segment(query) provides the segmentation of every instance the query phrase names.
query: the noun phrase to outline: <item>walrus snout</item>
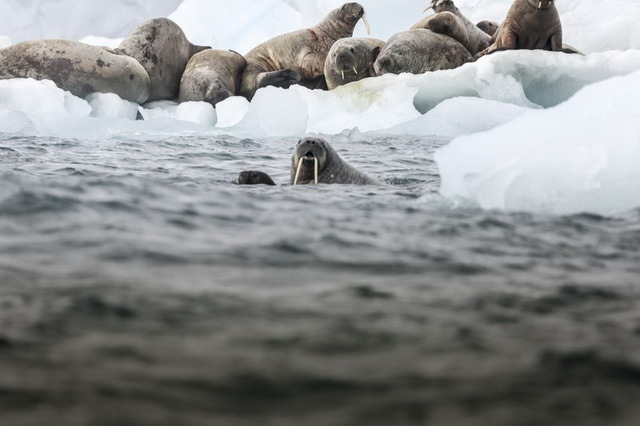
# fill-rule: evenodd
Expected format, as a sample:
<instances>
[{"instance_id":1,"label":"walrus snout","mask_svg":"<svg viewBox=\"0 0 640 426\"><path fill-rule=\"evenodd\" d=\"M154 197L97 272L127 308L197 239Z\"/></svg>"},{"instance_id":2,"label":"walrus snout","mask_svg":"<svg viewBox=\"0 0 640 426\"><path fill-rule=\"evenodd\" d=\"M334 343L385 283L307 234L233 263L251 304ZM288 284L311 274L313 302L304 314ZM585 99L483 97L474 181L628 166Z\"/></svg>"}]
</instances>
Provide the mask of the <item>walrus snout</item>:
<instances>
[{"instance_id":1,"label":"walrus snout","mask_svg":"<svg viewBox=\"0 0 640 426\"><path fill-rule=\"evenodd\" d=\"M228 89L223 87L219 85L215 85L217 86L212 87L206 92L205 101L210 103L215 106L215 105L232 96L234 96L234 93Z\"/></svg>"},{"instance_id":2,"label":"walrus snout","mask_svg":"<svg viewBox=\"0 0 640 426\"><path fill-rule=\"evenodd\" d=\"M336 68L341 71L355 70L357 64L357 60L353 52L355 50L352 48L350 49L343 49L337 52L336 53Z\"/></svg>"},{"instance_id":3,"label":"walrus snout","mask_svg":"<svg viewBox=\"0 0 640 426\"><path fill-rule=\"evenodd\" d=\"M389 73L395 73L397 66L397 62L395 58L390 55L386 55L382 56L379 56L374 65L374 70L377 75L381 75Z\"/></svg>"}]
</instances>

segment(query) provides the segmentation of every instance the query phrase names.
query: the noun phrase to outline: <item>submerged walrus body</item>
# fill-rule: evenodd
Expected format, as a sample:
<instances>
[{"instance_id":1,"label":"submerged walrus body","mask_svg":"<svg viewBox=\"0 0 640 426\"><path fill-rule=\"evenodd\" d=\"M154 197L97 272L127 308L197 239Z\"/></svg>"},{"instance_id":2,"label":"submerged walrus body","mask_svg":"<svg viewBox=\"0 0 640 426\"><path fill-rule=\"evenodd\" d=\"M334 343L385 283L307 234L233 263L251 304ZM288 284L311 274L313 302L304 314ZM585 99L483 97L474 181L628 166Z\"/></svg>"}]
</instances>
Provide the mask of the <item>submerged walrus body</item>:
<instances>
[{"instance_id":1,"label":"submerged walrus body","mask_svg":"<svg viewBox=\"0 0 640 426\"><path fill-rule=\"evenodd\" d=\"M59 88L66 90L79 97L84 97L93 92L114 93L126 100L142 104L148 99L150 91L150 81L147 73L140 63L125 55L117 54L114 50L102 47L98 47L75 41L63 40L38 40L18 43L0 50L0 79L23 78L32 78L38 80L52 80Z\"/></svg>"},{"instance_id":2,"label":"submerged walrus body","mask_svg":"<svg viewBox=\"0 0 640 426\"><path fill-rule=\"evenodd\" d=\"M292 157L291 166L290 183L293 185L312 184L340 184L363 185L383 185L383 183L359 171L344 161L325 139L308 137L300 140L296 146Z\"/></svg>"}]
</instances>

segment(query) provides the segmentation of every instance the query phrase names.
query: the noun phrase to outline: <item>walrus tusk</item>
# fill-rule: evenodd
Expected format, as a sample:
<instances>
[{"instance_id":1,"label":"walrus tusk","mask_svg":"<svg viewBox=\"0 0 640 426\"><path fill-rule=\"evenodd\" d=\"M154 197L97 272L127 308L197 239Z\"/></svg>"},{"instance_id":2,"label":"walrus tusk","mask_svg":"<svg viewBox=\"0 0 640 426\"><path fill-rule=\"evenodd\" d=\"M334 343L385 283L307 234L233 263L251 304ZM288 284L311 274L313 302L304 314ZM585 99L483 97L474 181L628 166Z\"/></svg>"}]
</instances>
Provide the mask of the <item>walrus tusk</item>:
<instances>
[{"instance_id":1,"label":"walrus tusk","mask_svg":"<svg viewBox=\"0 0 640 426\"><path fill-rule=\"evenodd\" d=\"M318 185L319 162L318 160L315 156L314 158L314 180L316 185Z\"/></svg>"},{"instance_id":2,"label":"walrus tusk","mask_svg":"<svg viewBox=\"0 0 640 426\"><path fill-rule=\"evenodd\" d=\"M345 80L345 77L344 70L341 71L342 75L342 79Z\"/></svg>"},{"instance_id":3,"label":"walrus tusk","mask_svg":"<svg viewBox=\"0 0 640 426\"><path fill-rule=\"evenodd\" d=\"M363 14L361 18L365 24L368 36L369 35L371 34L370 25L367 18L366 14Z\"/></svg>"},{"instance_id":4,"label":"walrus tusk","mask_svg":"<svg viewBox=\"0 0 640 426\"><path fill-rule=\"evenodd\" d=\"M296 171L296 173L293 185L297 185L297 184L301 170L302 162L303 162L303 158L300 158Z\"/></svg>"},{"instance_id":5,"label":"walrus tusk","mask_svg":"<svg viewBox=\"0 0 640 426\"><path fill-rule=\"evenodd\" d=\"M436 0L434 0L424 9L422 13L424 13L431 9L435 8L437 5L438 1Z\"/></svg>"},{"instance_id":6,"label":"walrus tusk","mask_svg":"<svg viewBox=\"0 0 640 426\"><path fill-rule=\"evenodd\" d=\"M354 67L353 66L353 70L356 75L358 75L357 69Z\"/></svg>"}]
</instances>

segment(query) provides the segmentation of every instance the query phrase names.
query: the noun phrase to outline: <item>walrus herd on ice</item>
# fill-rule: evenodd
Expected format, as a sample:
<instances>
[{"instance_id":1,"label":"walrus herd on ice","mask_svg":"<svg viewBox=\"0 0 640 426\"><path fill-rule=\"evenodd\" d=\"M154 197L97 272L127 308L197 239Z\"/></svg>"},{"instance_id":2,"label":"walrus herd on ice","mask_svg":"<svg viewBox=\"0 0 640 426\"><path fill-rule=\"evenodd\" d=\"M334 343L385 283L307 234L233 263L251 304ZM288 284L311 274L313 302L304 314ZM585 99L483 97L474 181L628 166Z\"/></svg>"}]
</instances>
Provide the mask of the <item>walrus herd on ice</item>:
<instances>
[{"instance_id":1,"label":"walrus herd on ice","mask_svg":"<svg viewBox=\"0 0 640 426\"><path fill-rule=\"evenodd\" d=\"M287 88L293 85L301 85L313 89L331 90L352 82L389 73L421 73L455 68L497 51L515 49L538 49L569 53L579 53L576 49L563 44L560 18L553 0L514 0L502 24L486 21L475 24L464 16L451 0L433 0L424 11L432 9L435 13L421 20L408 30L393 35L387 42L373 38L352 38L355 26L362 19L369 28L364 9L359 3L347 3L332 11L317 25L275 37L255 47L244 56L236 52L191 44L178 24L166 18L153 19L140 25L115 49L66 40L42 40L21 42L0 50L0 79L27 78L51 80L59 87L83 98L92 92L115 93L123 99L141 104L155 100L202 101L215 105L230 96L241 95L251 100L258 89L268 86ZM293 156L291 184L324 183L376 184L381 182L363 175L343 162L322 138L300 141ZM239 183L268 183L260 173L246 173L239 178ZM326 180L322 175L327 160L333 165ZM298 155L300 145L311 148Z\"/></svg>"}]
</instances>

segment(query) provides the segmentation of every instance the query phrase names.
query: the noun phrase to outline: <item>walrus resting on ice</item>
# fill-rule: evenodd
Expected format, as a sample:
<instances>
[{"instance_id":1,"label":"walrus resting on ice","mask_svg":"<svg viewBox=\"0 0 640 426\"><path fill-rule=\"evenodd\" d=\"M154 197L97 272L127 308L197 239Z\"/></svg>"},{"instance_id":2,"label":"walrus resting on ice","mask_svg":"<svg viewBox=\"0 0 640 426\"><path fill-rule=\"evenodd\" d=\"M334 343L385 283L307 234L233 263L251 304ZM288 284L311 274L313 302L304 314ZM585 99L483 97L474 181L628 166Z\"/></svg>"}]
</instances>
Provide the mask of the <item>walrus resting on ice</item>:
<instances>
[{"instance_id":1,"label":"walrus resting on ice","mask_svg":"<svg viewBox=\"0 0 640 426\"><path fill-rule=\"evenodd\" d=\"M149 20L139 26L126 38L122 42L116 50L137 60L142 65L149 75L151 87L148 101L161 100L172 100L178 97L181 78L187 63L193 55L210 47L195 45L189 42L181 28L174 22L166 18L159 18Z\"/></svg>"},{"instance_id":2,"label":"walrus resting on ice","mask_svg":"<svg viewBox=\"0 0 640 426\"><path fill-rule=\"evenodd\" d=\"M246 66L246 62L243 56L236 52L227 50L208 49L194 55L188 62L180 82L179 102L198 101L208 102L214 106L228 97L235 96L239 90L241 75Z\"/></svg>"},{"instance_id":3,"label":"walrus resting on ice","mask_svg":"<svg viewBox=\"0 0 640 426\"><path fill-rule=\"evenodd\" d=\"M473 58L465 47L453 38L427 29L414 29L393 35L379 54L374 66L377 75L389 73L397 74L406 73L420 74L431 71L457 68L467 62L472 62Z\"/></svg>"},{"instance_id":4,"label":"walrus resting on ice","mask_svg":"<svg viewBox=\"0 0 640 426\"><path fill-rule=\"evenodd\" d=\"M479 28L463 15L451 0L434 0L425 10L433 8L436 13L425 18L414 25L411 29L428 29L438 33L452 37L463 45L470 53L473 56L487 47L491 44L491 36Z\"/></svg>"},{"instance_id":5,"label":"walrus resting on ice","mask_svg":"<svg viewBox=\"0 0 640 426\"><path fill-rule=\"evenodd\" d=\"M381 49L386 44L381 40L370 38L350 38L339 39L329 51L325 62L324 73L328 89L333 89L342 85L376 75L373 66Z\"/></svg>"},{"instance_id":6,"label":"walrus resting on ice","mask_svg":"<svg viewBox=\"0 0 640 426\"><path fill-rule=\"evenodd\" d=\"M150 91L150 82L148 74L138 61L125 55L117 54L114 50L102 47L98 47L75 41L61 40L38 40L18 43L0 50L0 79L21 78L32 78L38 80L51 79L59 88L66 90L79 97L84 97L93 92L114 93L128 101L142 103L148 99Z\"/></svg>"},{"instance_id":7,"label":"walrus resting on ice","mask_svg":"<svg viewBox=\"0 0 640 426\"><path fill-rule=\"evenodd\" d=\"M493 38L493 43L477 55L480 56L503 50L522 49L538 49L571 53L577 53L575 49L563 46L562 28L559 15L553 0L515 0L509 10L505 19L499 27Z\"/></svg>"},{"instance_id":8,"label":"walrus resting on ice","mask_svg":"<svg viewBox=\"0 0 640 426\"><path fill-rule=\"evenodd\" d=\"M312 88L326 88L323 75L326 56L334 43L339 39L352 36L355 25L362 18L367 23L364 13L364 9L359 3L347 3L334 10L322 21L314 27L281 35L259 45L246 54L247 66L243 74L240 94L251 100L258 89L267 86L274 86L287 88L294 84L300 84Z\"/></svg>"},{"instance_id":9,"label":"walrus resting on ice","mask_svg":"<svg viewBox=\"0 0 640 426\"><path fill-rule=\"evenodd\" d=\"M291 164L290 184L294 185L311 184L309 183L321 184L384 185L383 183L359 171L344 161L325 139L308 137L300 140L297 144L292 157Z\"/></svg>"}]
</instances>

